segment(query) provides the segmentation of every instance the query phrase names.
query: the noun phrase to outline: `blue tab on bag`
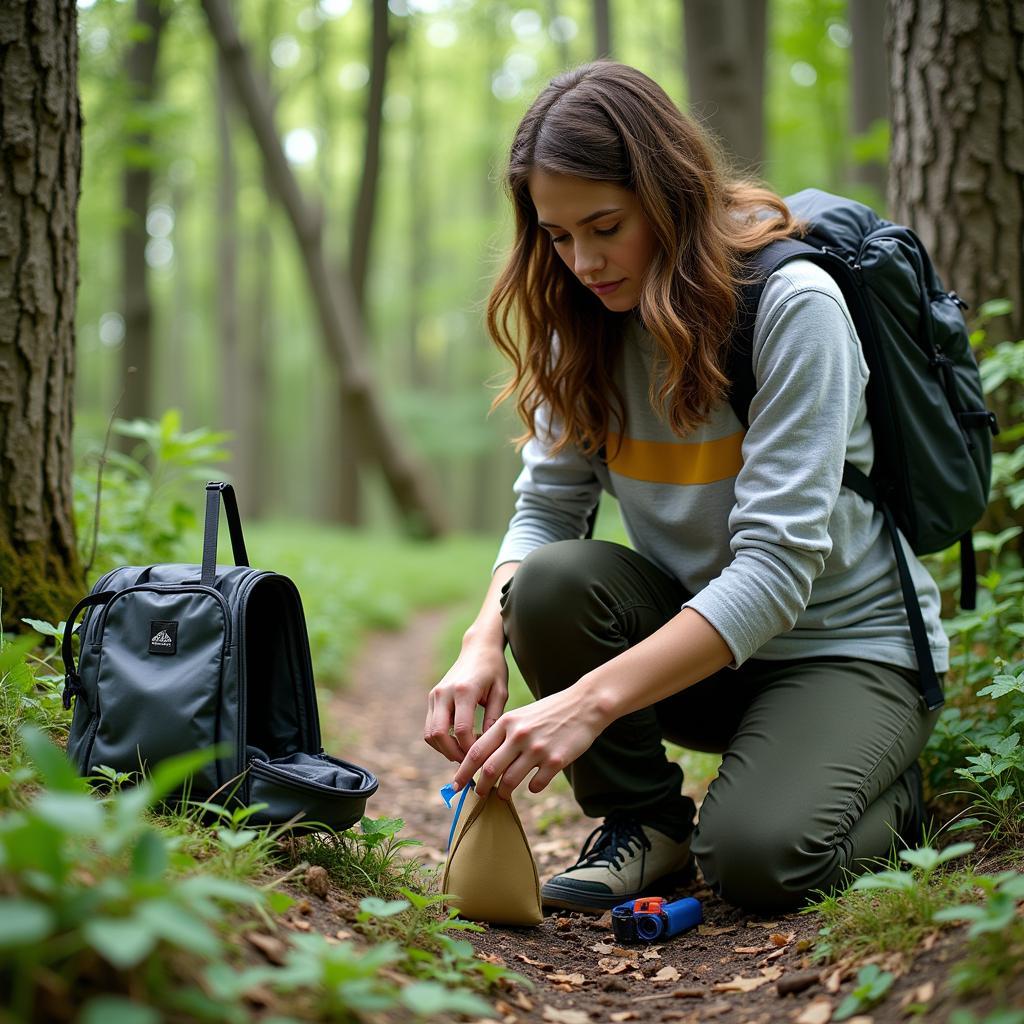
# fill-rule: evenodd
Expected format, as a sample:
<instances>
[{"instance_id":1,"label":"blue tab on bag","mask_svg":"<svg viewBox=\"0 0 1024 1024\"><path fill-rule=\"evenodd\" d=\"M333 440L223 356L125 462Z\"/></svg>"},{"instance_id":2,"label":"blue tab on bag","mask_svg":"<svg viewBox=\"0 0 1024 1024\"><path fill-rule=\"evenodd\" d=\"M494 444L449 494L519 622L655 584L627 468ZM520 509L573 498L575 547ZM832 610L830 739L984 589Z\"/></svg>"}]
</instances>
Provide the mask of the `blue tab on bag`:
<instances>
[{"instance_id":1,"label":"blue tab on bag","mask_svg":"<svg viewBox=\"0 0 1024 1024\"><path fill-rule=\"evenodd\" d=\"M463 789L454 814L446 849L450 850L451 844L455 834L457 824L467 795L470 789L474 788L475 783L471 779ZM440 791L442 797L447 807L451 808L456 791L453 783L447 783Z\"/></svg>"}]
</instances>

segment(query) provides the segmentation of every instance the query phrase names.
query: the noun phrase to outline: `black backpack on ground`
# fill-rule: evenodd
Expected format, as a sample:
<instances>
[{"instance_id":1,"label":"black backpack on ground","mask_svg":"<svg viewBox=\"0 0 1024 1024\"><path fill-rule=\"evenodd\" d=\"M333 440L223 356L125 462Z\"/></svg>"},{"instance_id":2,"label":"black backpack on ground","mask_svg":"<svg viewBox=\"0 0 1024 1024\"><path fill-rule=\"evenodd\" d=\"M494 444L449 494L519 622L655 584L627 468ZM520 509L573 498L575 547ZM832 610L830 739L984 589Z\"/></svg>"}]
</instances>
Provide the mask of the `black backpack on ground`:
<instances>
[{"instance_id":1,"label":"black backpack on ground","mask_svg":"<svg viewBox=\"0 0 1024 1024\"><path fill-rule=\"evenodd\" d=\"M77 697L66 751L81 774L89 775L102 765L132 774L177 754L217 747L218 758L197 771L179 797L237 805L266 804L247 820L254 824L282 824L296 818L340 831L358 822L378 783L372 772L330 756L323 752L306 626L299 594L293 582L281 574L249 568L234 491L228 483L208 483L202 565L175 564L116 568L102 577L68 617L64 636L65 708ZM216 566L218 524L222 496L229 527L235 567ZM72 636L76 619L83 610L78 666L73 659Z\"/></svg>"},{"instance_id":2,"label":"black backpack on ground","mask_svg":"<svg viewBox=\"0 0 1024 1024\"><path fill-rule=\"evenodd\" d=\"M983 514L988 501L992 456L991 439L998 429L994 415L986 409L980 377L961 310L967 305L942 285L920 240L911 230L882 219L865 205L809 188L784 200L794 215L809 224L803 240L787 239L769 244L752 257L757 280L744 288L727 371L733 385L730 402L744 425L756 389L752 365L752 343L757 307L767 277L792 259L809 259L827 271L839 285L849 308L870 373L865 397L876 453L870 478L846 462L842 483L882 511L893 547L925 698L931 710L943 703L917 596L896 528L917 555L940 551L959 541L961 557L961 607L975 607L976 569L970 530Z\"/></svg>"}]
</instances>

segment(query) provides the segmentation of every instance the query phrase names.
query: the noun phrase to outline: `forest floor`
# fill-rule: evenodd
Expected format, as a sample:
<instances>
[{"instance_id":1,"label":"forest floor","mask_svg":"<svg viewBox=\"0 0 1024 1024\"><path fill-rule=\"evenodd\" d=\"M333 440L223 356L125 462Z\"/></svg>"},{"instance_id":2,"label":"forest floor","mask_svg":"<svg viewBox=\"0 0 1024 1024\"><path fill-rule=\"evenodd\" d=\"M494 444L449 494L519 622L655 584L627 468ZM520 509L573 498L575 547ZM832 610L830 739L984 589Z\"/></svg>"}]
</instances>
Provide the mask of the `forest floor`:
<instances>
[{"instance_id":1,"label":"forest floor","mask_svg":"<svg viewBox=\"0 0 1024 1024\"><path fill-rule=\"evenodd\" d=\"M696 930L644 949L616 947L606 915L555 913L536 928L491 927L479 934L465 933L483 957L528 977L534 987L511 987L495 1000L494 1019L506 1024L582 1024L631 1021L826 1024L856 983L856 972L866 962L823 965L809 955L822 922L817 914L790 914L762 920L719 900L697 876L696 882L665 897L695 896L702 901L705 923ZM400 836L423 843L405 850L427 867L441 869L451 816L438 791L452 776L452 766L422 741L426 695L437 667L437 641L446 622L445 611L418 614L402 632L374 634L367 640L346 688L325 702L321 712L327 748L376 771L382 783L367 809L372 817L401 817L407 823ZM963 928L932 932L913 956L879 956L875 961L898 978L882 1004L851 1020L859 1024L905 1021L919 1015L930 1021L946 1021L955 1007L968 1007L983 1017L990 1004L984 999L967 1003L949 994L944 982L964 947ZM581 816L566 786L554 785L542 794L517 793L516 803L543 880L574 861L581 844L595 823ZM698 805L703 793L690 791Z\"/></svg>"}]
</instances>

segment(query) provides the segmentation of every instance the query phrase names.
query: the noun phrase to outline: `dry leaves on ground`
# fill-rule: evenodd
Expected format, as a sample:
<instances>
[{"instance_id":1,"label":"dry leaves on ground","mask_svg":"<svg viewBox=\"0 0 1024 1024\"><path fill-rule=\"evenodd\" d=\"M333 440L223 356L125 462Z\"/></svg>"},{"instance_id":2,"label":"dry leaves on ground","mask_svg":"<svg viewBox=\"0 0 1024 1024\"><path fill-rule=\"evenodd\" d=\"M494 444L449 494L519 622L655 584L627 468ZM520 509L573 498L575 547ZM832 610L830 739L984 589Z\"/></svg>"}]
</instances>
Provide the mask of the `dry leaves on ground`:
<instances>
[{"instance_id":1,"label":"dry leaves on ground","mask_svg":"<svg viewBox=\"0 0 1024 1024\"><path fill-rule=\"evenodd\" d=\"M539 960L536 960L523 953L517 953L516 958L529 965L536 967L541 970L549 971L553 971L555 968L553 964Z\"/></svg>"},{"instance_id":2,"label":"dry leaves on ground","mask_svg":"<svg viewBox=\"0 0 1024 1024\"><path fill-rule=\"evenodd\" d=\"M672 982L677 981L680 977L680 973L674 966L665 966L654 975L651 980L658 982Z\"/></svg>"},{"instance_id":3,"label":"dry leaves on ground","mask_svg":"<svg viewBox=\"0 0 1024 1024\"><path fill-rule=\"evenodd\" d=\"M571 987L582 987L586 982L586 977L581 973L566 973L556 972L545 975L547 980L557 985L563 985Z\"/></svg>"},{"instance_id":4,"label":"dry leaves on ground","mask_svg":"<svg viewBox=\"0 0 1024 1024\"><path fill-rule=\"evenodd\" d=\"M777 980L782 974L782 968L777 966L761 968L760 977L743 977L737 974L731 981L714 984L713 989L717 991L728 991L747 992L755 990L768 983Z\"/></svg>"},{"instance_id":5,"label":"dry leaves on ground","mask_svg":"<svg viewBox=\"0 0 1024 1024\"><path fill-rule=\"evenodd\" d=\"M542 1009L542 1018L554 1024L590 1024L591 1018L587 1012L579 1010L557 1008L546 1004Z\"/></svg>"},{"instance_id":6,"label":"dry leaves on ground","mask_svg":"<svg viewBox=\"0 0 1024 1024\"><path fill-rule=\"evenodd\" d=\"M811 1002L794 1018L795 1024L828 1024L832 1017L833 1009L831 1000L824 998L816 998Z\"/></svg>"}]
</instances>

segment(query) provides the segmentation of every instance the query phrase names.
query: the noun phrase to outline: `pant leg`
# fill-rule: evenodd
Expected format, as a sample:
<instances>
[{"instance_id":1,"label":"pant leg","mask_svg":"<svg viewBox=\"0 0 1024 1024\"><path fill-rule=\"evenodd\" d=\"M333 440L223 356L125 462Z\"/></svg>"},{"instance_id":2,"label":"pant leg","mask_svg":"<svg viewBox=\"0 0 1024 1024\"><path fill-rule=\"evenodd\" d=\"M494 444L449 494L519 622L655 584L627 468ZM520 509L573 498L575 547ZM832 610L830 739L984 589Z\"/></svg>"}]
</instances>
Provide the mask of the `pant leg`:
<instances>
[{"instance_id":1,"label":"pant leg","mask_svg":"<svg viewBox=\"0 0 1024 1024\"><path fill-rule=\"evenodd\" d=\"M503 592L502 608L505 630L514 658L533 694L538 698L565 689L585 674L656 631L678 612L687 595L679 583L644 557L623 546L605 541L582 540L552 543L535 550L521 564ZM577 800L586 815L601 818L617 810L644 811L684 802L689 806L677 809L686 819L687 830L695 810L692 800L681 797L682 770L666 757L656 710L650 708L625 716L614 723L565 771Z\"/></svg>"},{"instance_id":2,"label":"pant leg","mask_svg":"<svg viewBox=\"0 0 1024 1024\"><path fill-rule=\"evenodd\" d=\"M928 712L918 690L916 672L866 661L835 659L827 660L756 664L762 682L745 711L703 804L692 847L706 879L726 901L768 914L795 909L816 891L847 884L851 876L878 866L873 862L888 855L895 838L911 822L916 796L906 772L923 748L940 712Z\"/></svg>"}]
</instances>

